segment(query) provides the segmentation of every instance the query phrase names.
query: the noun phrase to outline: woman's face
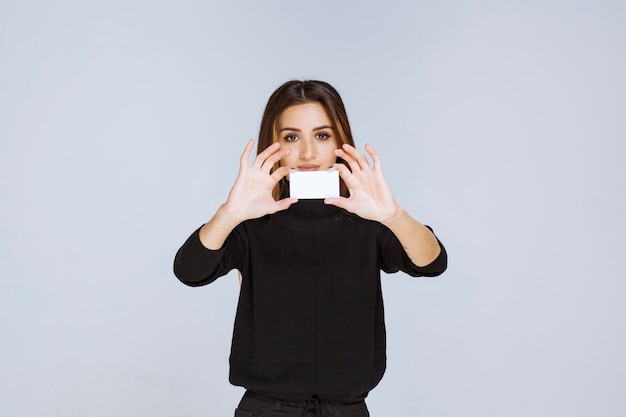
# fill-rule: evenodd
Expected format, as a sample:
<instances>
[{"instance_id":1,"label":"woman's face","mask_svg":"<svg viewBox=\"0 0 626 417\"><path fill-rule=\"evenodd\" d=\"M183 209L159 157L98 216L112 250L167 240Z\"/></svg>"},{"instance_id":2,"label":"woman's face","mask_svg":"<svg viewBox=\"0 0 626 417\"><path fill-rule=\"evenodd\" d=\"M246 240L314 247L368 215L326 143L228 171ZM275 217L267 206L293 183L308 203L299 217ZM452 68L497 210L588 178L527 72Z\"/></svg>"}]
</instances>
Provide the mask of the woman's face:
<instances>
[{"instance_id":1,"label":"woman's face","mask_svg":"<svg viewBox=\"0 0 626 417\"><path fill-rule=\"evenodd\" d=\"M338 142L332 127L332 123L323 106L316 102L294 105L284 110L278 119L278 140L281 149L290 149L292 153L280 160L280 165L289 167L301 171L309 171L326 170L336 162L336 157L334 150L338 148Z\"/></svg>"}]
</instances>

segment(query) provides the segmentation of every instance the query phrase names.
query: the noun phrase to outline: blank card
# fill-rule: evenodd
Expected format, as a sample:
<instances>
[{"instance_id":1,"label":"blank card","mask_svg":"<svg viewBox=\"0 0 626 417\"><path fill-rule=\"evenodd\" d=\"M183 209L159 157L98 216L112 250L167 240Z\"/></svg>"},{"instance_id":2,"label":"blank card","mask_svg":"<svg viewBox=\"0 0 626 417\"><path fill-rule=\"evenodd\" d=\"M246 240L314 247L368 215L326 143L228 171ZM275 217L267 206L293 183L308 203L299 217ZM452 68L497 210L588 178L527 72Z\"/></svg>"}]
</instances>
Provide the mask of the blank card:
<instances>
[{"instance_id":1,"label":"blank card","mask_svg":"<svg viewBox=\"0 0 626 417\"><path fill-rule=\"evenodd\" d=\"M339 197L339 175L338 171L333 170L331 171L305 171L291 172L289 176L290 188L290 197L301 199L320 199L332 197Z\"/></svg>"}]
</instances>

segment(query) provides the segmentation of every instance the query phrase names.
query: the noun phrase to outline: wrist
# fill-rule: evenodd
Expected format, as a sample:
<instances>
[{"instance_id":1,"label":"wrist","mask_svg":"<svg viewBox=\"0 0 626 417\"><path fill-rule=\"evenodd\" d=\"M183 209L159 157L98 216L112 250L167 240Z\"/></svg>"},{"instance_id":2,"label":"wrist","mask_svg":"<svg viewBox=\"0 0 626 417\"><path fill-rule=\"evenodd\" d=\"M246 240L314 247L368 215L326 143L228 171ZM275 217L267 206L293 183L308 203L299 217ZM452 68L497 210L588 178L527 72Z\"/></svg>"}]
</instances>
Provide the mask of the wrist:
<instances>
[{"instance_id":1,"label":"wrist","mask_svg":"<svg viewBox=\"0 0 626 417\"><path fill-rule=\"evenodd\" d=\"M405 212L403 208L403 207L396 203L395 206L395 210L388 213L384 220L380 222L384 224L388 226L397 220Z\"/></svg>"},{"instance_id":2,"label":"wrist","mask_svg":"<svg viewBox=\"0 0 626 417\"><path fill-rule=\"evenodd\" d=\"M231 224L233 227L246 220L245 216L235 207L227 201L218 208L216 215L218 217L224 222Z\"/></svg>"}]
</instances>

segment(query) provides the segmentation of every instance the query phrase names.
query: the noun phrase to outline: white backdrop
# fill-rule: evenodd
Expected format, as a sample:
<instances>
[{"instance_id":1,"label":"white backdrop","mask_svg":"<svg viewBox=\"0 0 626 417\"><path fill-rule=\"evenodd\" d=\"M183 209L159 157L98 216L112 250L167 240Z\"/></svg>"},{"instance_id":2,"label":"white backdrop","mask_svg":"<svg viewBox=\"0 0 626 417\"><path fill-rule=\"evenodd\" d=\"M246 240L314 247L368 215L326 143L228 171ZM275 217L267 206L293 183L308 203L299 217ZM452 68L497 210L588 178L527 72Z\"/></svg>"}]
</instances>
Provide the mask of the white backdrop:
<instances>
[{"instance_id":1,"label":"white backdrop","mask_svg":"<svg viewBox=\"0 0 626 417\"><path fill-rule=\"evenodd\" d=\"M286 79L318 78L335 84L345 100L359 147L369 141L379 152L396 198L418 219L433 226L449 251L449 270L440 278L415 280L401 274L383 277L388 331L388 369L382 383L369 395L369 407L374 417L623 416L626 387L625 254L626 170L623 164L626 134L626 3L619 1L420 1L386 2L338 1L55 1L0 1L0 415L4 417L185 417L231 416L243 389L228 384L228 355L238 287L234 273L202 289L185 287L172 275L172 259L180 244L224 201L237 171L238 158L247 140L256 136L263 107L270 93Z\"/></svg>"}]
</instances>

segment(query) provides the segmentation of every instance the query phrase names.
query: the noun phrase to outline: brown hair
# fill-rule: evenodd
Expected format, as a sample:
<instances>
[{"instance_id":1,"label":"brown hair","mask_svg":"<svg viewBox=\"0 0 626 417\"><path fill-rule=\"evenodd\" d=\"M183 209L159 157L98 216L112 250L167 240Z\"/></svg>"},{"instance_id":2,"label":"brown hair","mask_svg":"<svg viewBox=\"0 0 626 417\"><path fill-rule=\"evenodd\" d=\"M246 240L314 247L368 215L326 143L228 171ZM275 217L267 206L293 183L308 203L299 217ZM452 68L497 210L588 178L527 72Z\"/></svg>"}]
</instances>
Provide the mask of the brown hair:
<instances>
[{"instance_id":1,"label":"brown hair","mask_svg":"<svg viewBox=\"0 0 626 417\"><path fill-rule=\"evenodd\" d=\"M294 105L316 102L323 106L332 122L338 146L348 143L354 147L354 143L346 111L342 100L338 92L329 84L323 81L313 80L293 80L285 83L273 92L268 101L261 122L257 150L257 155L272 144L278 141L278 134L277 125L278 119L284 110ZM287 194L287 182L284 178L273 191L274 198L279 199ZM341 196L349 196L346 186L341 180ZM344 163L339 157L337 162Z\"/></svg>"}]
</instances>

